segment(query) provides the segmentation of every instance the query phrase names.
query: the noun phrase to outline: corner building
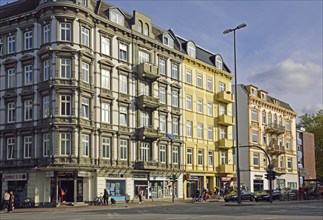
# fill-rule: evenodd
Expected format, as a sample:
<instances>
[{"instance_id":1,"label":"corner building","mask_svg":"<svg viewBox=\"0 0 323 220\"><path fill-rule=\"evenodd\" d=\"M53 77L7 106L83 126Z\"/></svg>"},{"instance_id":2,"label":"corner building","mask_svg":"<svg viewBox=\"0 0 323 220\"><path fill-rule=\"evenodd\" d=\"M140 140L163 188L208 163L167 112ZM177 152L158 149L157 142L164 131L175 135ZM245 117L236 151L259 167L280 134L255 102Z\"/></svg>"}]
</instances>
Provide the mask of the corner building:
<instances>
[{"instance_id":1,"label":"corner building","mask_svg":"<svg viewBox=\"0 0 323 220\"><path fill-rule=\"evenodd\" d=\"M58 204L58 192L61 187L66 191L66 202L90 202L106 188L115 200L135 199L139 189L144 189L146 198L154 199L171 197L174 191L176 198L183 198L184 150L183 140L182 87L182 61L184 56L176 39L170 32L153 26L150 18L136 11L131 15L102 1L80 0L69 1L31 0L21 0L0 7L0 164L1 194L6 190L13 190L18 201L31 197L37 204ZM174 174L178 181L173 184L169 181Z\"/></svg>"}]
</instances>

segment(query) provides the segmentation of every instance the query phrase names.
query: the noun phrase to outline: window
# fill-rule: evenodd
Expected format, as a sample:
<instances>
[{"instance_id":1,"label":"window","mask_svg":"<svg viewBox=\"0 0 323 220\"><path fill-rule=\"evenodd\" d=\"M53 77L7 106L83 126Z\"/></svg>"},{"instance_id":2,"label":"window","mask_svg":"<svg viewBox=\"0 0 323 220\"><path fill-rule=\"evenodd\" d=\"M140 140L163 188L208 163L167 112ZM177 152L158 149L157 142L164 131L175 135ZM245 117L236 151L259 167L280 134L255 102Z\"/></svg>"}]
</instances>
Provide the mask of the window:
<instances>
[{"instance_id":1,"label":"window","mask_svg":"<svg viewBox=\"0 0 323 220\"><path fill-rule=\"evenodd\" d=\"M24 66L24 77L25 85L31 85L33 81L33 72L32 65L26 65L28 66Z\"/></svg>"},{"instance_id":2,"label":"window","mask_svg":"<svg viewBox=\"0 0 323 220\"><path fill-rule=\"evenodd\" d=\"M43 99L43 118L48 118L50 115L50 96L44 96Z\"/></svg>"},{"instance_id":3,"label":"window","mask_svg":"<svg viewBox=\"0 0 323 220\"><path fill-rule=\"evenodd\" d=\"M7 141L7 159L14 159L15 142L15 138L8 138Z\"/></svg>"},{"instance_id":4,"label":"window","mask_svg":"<svg viewBox=\"0 0 323 220\"><path fill-rule=\"evenodd\" d=\"M198 139L199 138L203 138L203 124L202 123L198 123L197 132Z\"/></svg>"},{"instance_id":5,"label":"window","mask_svg":"<svg viewBox=\"0 0 323 220\"><path fill-rule=\"evenodd\" d=\"M127 160L128 158L128 141L126 140L120 140L120 159L123 160Z\"/></svg>"},{"instance_id":6,"label":"window","mask_svg":"<svg viewBox=\"0 0 323 220\"><path fill-rule=\"evenodd\" d=\"M49 60L45 60L43 63L43 79L44 81L49 80L50 76L50 62Z\"/></svg>"},{"instance_id":7,"label":"window","mask_svg":"<svg viewBox=\"0 0 323 220\"><path fill-rule=\"evenodd\" d=\"M197 100L197 111L198 113L202 113L203 111L203 100L199 98Z\"/></svg>"},{"instance_id":8,"label":"window","mask_svg":"<svg viewBox=\"0 0 323 220\"><path fill-rule=\"evenodd\" d=\"M105 69L103 69L101 70L102 84L102 88L109 89L110 89L111 84L110 81L110 71Z\"/></svg>"},{"instance_id":9,"label":"window","mask_svg":"<svg viewBox=\"0 0 323 220\"><path fill-rule=\"evenodd\" d=\"M193 134L192 127L192 121L187 121L186 124L187 132L186 133L188 137L192 137L192 132Z\"/></svg>"},{"instance_id":10,"label":"window","mask_svg":"<svg viewBox=\"0 0 323 220\"><path fill-rule=\"evenodd\" d=\"M213 91L213 85L212 78L208 78L207 81L207 88L209 91Z\"/></svg>"},{"instance_id":11,"label":"window","mask_svg":"<svg viewBox=\"0 0 323 220\"><path fill-rule=\"evenodd\" d=\"M128 124L127 108L125 107L120 107L120 125L125 126L129 125Z\"/></svg>"},{"instance_id":12,"label":"window","mask_svg":"<svg viewBox=\"0 0 323 220\"><path fill-rule=\"evenodd\" d=\"M166 88L161 86L160 88L159 86L159 95L160 103L165 104L166 104Z\"/></svg>"},{"instance_id":13,"label":"window","mask_svg":"<svg viewBox=\"0 0 323 220\"><path fill-rule=\"evenodd\" d=\"M71 114L71 96L69 95L61 95L61 104L60 102L61 108L61 115L64 116L70 116Z\"/></svg>"},{"instance_id":14,"label":"window","mask_svg":"<svg viewBox=\"0 0 323 220\"><path fill-rule=\"evenodd\" d=\"M3 38L0 38L0 55L3 55Z\"/></svg>"},{"instance_id":15,"label":"window","mask_svg":"<svg viewBox=\"0 0 323 220\"><path fill-rule=\"evenodd\" d=\"M186 98L186 109L188 110L192 110L192 96L191 95L187 95Z\"/></svg>"},{"instance_id":16,"label":"window","mask_svg":"<svg viewBox=\"0 0 323 220\"><path fill-rule=\"evenodd\" d=\"M109 138L102 138L102 157L106 159L110 159L111 145L111 139Z\"/></svg>"},{"instance_id":17,"label":"window","mask_svg":"<svg viewBox=\"0 0 323 220\"><path fill-rule=\"evenodd\" d=\"M198 165L203 165L203 150L198 150Z\"/></svg>"},{"instance_id":18,"label":"window","mask_svg":"<svg viewBox=\"0 0 323 220\"><path fill-rule=\"evenodd\" d=\"M172 63L171 66L171 77L175 79L179 79L178 68L178 64Z\"/></svg>"},{"instance_id":19,"label":"window","mask_svg":"<svg viewBox=\"0 0 323 220\"><path fill-rule=\"evenodd\" d=\"M127 61L128 57L127 59L127 50L128 52L127 46L126 44L120 43L119 46L119 59L125 61Z\"/></svg>"},{"instance_id":20,"label":"window","mask_svg":"<svg viewBox=\"0 0 323 220\"><path fill-rule=\"evenodd\" d=\"M165 132L166 132L166 115L160 115L160 126L159 127L160 131Z\"/></svg>"},{"instance_id":21,"label":"window","mask_svg":"<svg viewBox=\"0 0 323 220\"><path fill-rule=\"evenodd\" d=\"M43 157L45 157L49 156L49 150L50 138L49 133L45 133L44 135L43 133Z\"/></svg>"},{"instance_id":22,"label":"window","mask_svg":"<svg viewBox=\"0 0 323 220\"><path fill-rule=\"evenodd\" d=\"M253 165L257 167L261 166L260 165L260 162L259 157L260 157L259 153L253 153Z\"/></svg>"},{"instance_id":23,"label":"window","mask_svg":"<svg viewBox=\"0 0 323 220\"><path fill-rule=\"evenodd\" d=\"M110 13L110 19L111 21L120 25L124 26L124 16L117 10L111 10Z\"/></svg>"},{"instance_id":24,"label":"window","mask_svg":"<svg viewBox=\"0 0 323 220\"><path fill-rule=\"evenodd\" d=\"M61 133L60 136L60 154L64 156L72 155L71 154L71 134L69 133Z\"/></svg>"},{"instance_id":25,"label":"window","mask_svg":"<svg viewBox=\"0 0 323 220\"><path fill-rule=\"evenodd\" d=\"M253 95L257 95L257 90L253 88L251 88L251 94Z\"/></svg>"},{"instance_id":26,"label":"window","mask_svg":"<svg viewBox=\"0 0 323 220\"><path fill-rule=\"evenodd\" d=\"M267 120L266 119L266 113L264 110L262 113L262 123L265 124L266 124Z\"/></svg>"},{"instance_id":27,"label":"window","mask_svg":"<svg viewBox=\"0 0 323 220\"><path fill-rule=\"evenodd\" d=\"M166 145L160 145L160 150L159 155L160 153L160 158L159 158L161 163L165 163L166 161Z\"/></svg>"},{"instance_id":28,"label":"window","mask_svg":"<svg viewBox=\"0 0 323 220\"><path fill-rule=\"evenodd\" d=\"M169 46L169 38L165 36L163 36L163 44Z\"/></svg>"},{"instance_id":29,"label":"window","mask_svg":"<svg viewBox=\"0 0 323 220\"><path fill-rule=\"evenodd\" d=\"M221 151L220 159L221 163L222 164L226 164L227 162L225 161L227 161L226 157L227 159L226 152L225 151Z\"/></svg>"},{"instance_id":30,"label":"window","mask_svg":"<svg viewBox=\"0 0 323 220\"><path fill-rule=\"evenodd\" d=\"M197 86L201 88L203 87L203 76L200 74L198 74L197 77Z\"/></svg>"},{"instance_id":31,"label":"window","mask_svg":"<svg viewBox=\"0 0 323 220\"><path fill-rule=\"evenodd\" d=\"M139 51L138 58L139 63L149 63L150 59L150 57L149 53L143 51Z\"/></svg>"},{"instance_id":32,"label":"window","mask_svg":"<svg viewBox=\"0 0 323 220\"><path fill-rule=\"evenodd\" d=\"M90 30L84 27L81 27L81 44L85 46L88 46L89 48L90 44Z\"/></svg>"},{"instance_id":33,"label":"window","mask_svg":"<svg viewBox=\"0 0 323 220\"><path fill-rule=\"evenodd\" d=\"M207 113L209 116L213 116L213 103L212 102L208 102L207 107Z\"/></svg>"},{"instance_id":34,"label":"window","mask_svg":"<svg viewBox=\"0 0 323 220\"><path fill-rule=\"evenodd\" d=\"M226 113L226 105L222 104L220 104L219 107L219 113L220 117L221 115L225 115Z\"/></svg>"},{"instance_id":35,"label":"window","mask_svg":"<svg viewBox=\"0 0 323 220\"><path fill-rule=\"evenodd\" d=\"M172 92L172 106L177 107L179 107L179 98L178 95L179 97L178 91L174 90Z\"/></svg>"},{"instance_id":36,"label":"window","mask_svg":"<svg viewBox=\"0 0 323 220\"><path fill-rule=\"evenodd\" d=\"M32 142L32 137L30 136L25 136L24 139L24 158L31 158Z\"/></svg>"},{"instance_id":37,"label":"window","mask_svg":"<svg viewBox=\"0 0 323 220\"><path fill-rule=\"evenodd\" d=\"M264 100L266 100L266 94L262 93L261 94L261 98Z\"/></svg>"},{"instance_id":38,"label":"window","mask_svg":"<svg viewBox=\"0 0 323 220\"><path fill-rule=\"evenodd\" d=\"M50 41L50 33L51 35L50 30L51 27L50 24L46 24L45 26L44 24L43 31L43 43L49 43Z\"/></svg>"},{"instance_id":39,"label":"window","mask_svg":"<svg viewBox=\"0 0 323 220\"><path fill-rule=\"evenodd\" d=\"M82 117L88 119L89 119L89 102L90 102L88 98L86 98L82 97Z\"/></svg>"},{"instance_id":40,"label":"window","mask_svg":"<svg viewBox=\"0 0 323 220\"><path fill-rule=\"evenodd\" d=\"M218 83L219 87L219 92L225 91L226 89L225 83L221 82Z\"/></svg>"},{"instance_id":41,"label":"window","mask_svg":"<svg viewBox=\"0 0 323 220\"><path fill-rule=\"evenodd\" d=\"M89 154L89 135L82 134L82 144L83 156L87 156L88 158Z\"/></svg>"},{"instance_id":42,"label":"window","mask_svg":"<svg viewBox=\"0 0 323 220\"><path fill-rule=\"evenodd\" d=\"M224 139L227 138L227 137L226 132L227 134L226 130L227 131L226 127L220 127L220 139Z\"/></svg>"},{"instance_id":43,"label":"window","mask_svg":"<svg viewBox=\"0 0 323 220\"><path fill-rule=\"evenodd\" d=\"M179 133L179 119L177 118L173 118L172 125L172 130L174 135L178 135Z\"/></svg>"},{"instance_id":44,"label":"window","mask_svg":"<svg viewBox=\"0 0 323 220\"><path fill-rule=\"evenodd\" d=\"M165 59L159 58L159 73L162 75L166 75L166 63Z\"/></svg>"},{"instance_id":45,"label":"window","mask_svg":"<svg viewBox=\"0 0 323 220\"><path fill-rule=\"evenodd\" d=\"M195 46L192 42L188 42L187 48L187 52L189 56L195 58L196 56L196 51Z\"/></svg>"},{"instance_id":46,"label":"window","mask_svg":"<svg viewBox=\"0 0 323 220\"><path fill-rule=\"evenodd\" d=\"M223 62L221 56L217 55L216 57L216 61L215 64L217 68L222 70L223 68Z\"/></svg>"},{"instance_id":47,"label":"window","mask_svg":"<svg viewBox=\"0 0 323 220\"><path fill-rule=\"evenodd\" d=\"M263 136L263 144L267 146L267 135L264 131Z\"/></svg>"},{"instance_id":48,"label":"window","mask_svg":"<svg viewBox=\"0 0 323 220\"><path fill-rule=\"evenodd\" d=\"M16 104L13 102L7 104L8 108L7 111L8 115L7 119L8 117L8 123L10 123L15 122L16 110L15 112L16 108Z\"/></svg>"},{"instance_id":49,"label":"window","mask_svg":"<svg viewBox=\"0 0 323 220\"><path fill-rule=\"evenodd\" d=\"M101 36L101 50L102 54L109 55L110 57L110 39L104 36Z\"/></svg>"},{"instance_id":50,"label":"window","mask_svg":"<svg viewBox=\"0 0 323 220\"><path fill-rule=\"evenodd\" d=\"M8 45L8 54L13 53L16 51L15 36L14 34L13 36L9 36L7 39Z\"/></svg>"},{"instance_id":51,"label":"window","mask_svg":"<svg viewBox=\"0 0 323 220\"><path fill-rule=\"evenodd\" d=\"M8 88L12 88L15 87L16 83L16 72L15 68L10 68L12 69L8 69Z\"/></svg>"},{"instance_id":52,"label":"window","mask_svg":"<svg viewBox=\"0 0 323 220\"><path fill-rule=\"evenodd\" d=\"M61 29L61 40L64 41L71 41L71 23L61 23L60 27Z\"/></svg>"},{"instance_id":53,"label":"window","mask_svg":"<svg viewBox=\"0 0 323 220\"><path fill-rule=\"evenodd\" d=\"M27 31L29 32L25 32L24 35L24 48L25 50L33 48L32 47L32 31Z\"/></svg>"},{"instance_id":54,"label":"window","mask_svg":"<svg viewBox=\"0 0 323 220\"><path fill-rule=\"evenodd\" d=\"M291 150L291 144L290 139L287 139L286 142L286 149Z\"/></svg>"},{"instance_id":55,"label":"window","mask_svg":"<svg viewBox=\"0 0 323 220\"><path fill-rule=\"evenodd\" d=\"M142 95L151 96L150 90L150 86L151 84L147 82L139 81L139 88L140 92L139 90L139 95Z\"/></svg>"},{"instance_id":56,"label":"window","mask_svg":"<svg viewBox=\"0 0 323 220\"><path fill-rule=\"evenodd\" d=\"M252 121L256 121L257 123L258 119L258 110L256 109L252 109L251 112L251 117Z\"/></svg>"},{"instance_id":57,"label":"window","mask_svg":"<svg viewBox=\"0 0 323 220\"><path fill-rule=\"evenodd\" d=\"M208 154L208 164L209 166L213 166L214 162L213 161L213 151L209 151Z\"/></svg>"},{"instance_id":58,"label":"window","mask_svg":"<svg viewBox=\"0 0 323 220\"><path fill-rule=\"evenodd\" d=\"M208 125L208 139L211 140L213 139L213 126Z\"/></svg>"},{"instance_id":59,"label":"window","mask_svg":"<svg viewBox=\"0 0 323 220\"><path fill-rule=\"evenodd\" d=\"M279 128L282 128L282 122L283 124L282 117L283 116L279 116L278 122L279 126Z\"/></svg>"},{"instance_id":60,"label":"window","mask_svg":"<svg viewBox=\"0 0 323 220\"><path fill-rule=\"evenodd\" d=\"M192 71L190 69L186 69L186 83L192 84Z\"/></svg>"},{"instance_id":61,"label":"window","mask_svg":"<svg viewBox=\"0 0 323 220\"><path fill-rule=\"evenodd\" d=\"M256 130L252 130L252 142L257 143L258 143L258 131Z\"/></svg>"},{"instance_id":62,"label":"window","mask_svg":"<svg viewBox=\"0 0 323 220\"><path fill-rule=\"evenodd\" d=\"M139 112L140 118L140 127L148 127L150 124L150 117L148 112L141 111Z\"/></svg>"},{"instance_id":63,"label":"window","mask_svg":"<svg viewBox=\"0 0 323 220\"><path fill-rule=\"evenodd\" d=\"M71 59L61 59L61 69L60 74L61 78L70 79L71 77Z\"/></svg>"},{"instance_id":64,"label":"window","mask_svg":"<svg viewBox=\"0 0 323 220\"><path fill-rule=\"evenodd\" d=\"M111 109L110 111L111 105L108 103L102 103L102 122L106 123L110 123Z\"/></svg>"},{"instance_id":65,"label":"window","mask_svg":"<svg viewBox=\"0 0 323 220\"><path fill-rule=\"evenodd\" d=\"M289 156L287 159L287 168L289 169L293 169L292 160L291 156L290 158Z\"/></svg>"},{"instance_id":66,"label":"window","mask_svg":"<svg viewBox=\"0 0 323 220\"><path fill-rule=\"evenodd\" d=\"M121 93L128 94L128 80L127 76L123 75L120 75L119 78L119 85L120 89L119 87Z\"/></svg>"},{"instance_id":67,"label":"window","mask_svg":"<svg viewBox=\"0 0 323 220\"><path fill-rule=\"evenodd\" d=\"M285 124L286 122L286 129L287 131L291 131L291 125L290 120L286 120Z\"/></svg>"},{"instance_id":68,"label":"window","mask_svg":"<svg viewBox=\"0 0 323 220\"><path fill-rule=\"evenodd\" d=\"M85 82L89 83L90 79L89 69L90 67L88 63L84 63L83 61L82 66L82 80Z\"/></svg>"},{"instance_id":69,"label":"window","mask_svg":"<svg viewBox=\"0 0 323 220\"><path fill-rule=\"evenodd\" d=\"M187 151L187 163L188 165L192 165L192 148L188 148Z\"/></svg>"},{"instance_id":70,"label":"window","mask_svg":"<svg viewBox=\"0 0 323 220\"><path fill-rule=\"evenodd\" d=\"M143 161L149 161L150 159L150 143L145 142L141 142L140 147L140 160Z\"/></svg>"},{"instance_id":71,"label":"window","mask_svg":"<svg viewBox=\"0 0 323 220\"><path fill-rule=\"evenodd\" d=\"M81 2L82 6L87 7L87 0L82 0Z\"/></svg>"},{"instance_id":72,"label":"window","mask_svg":"<svg viewBox=\"0 0 323 220\"><path fill-rule=\"evenodd\" d=\"M173 148L173 164L177 164L178 163L178 159L179 153L178 152L178 148L179 147L175 146Z\"/></svg>"},{"instance_id":73,"label":"window","mask_svg":"<svg viewBox=\"0 0 323 220\"><path fill-rule=\"evenodd\" d=\"M279 160L279 166L280 168L284 168L285 167L284 164L284 158L282 155Z\"/></svg>"},{"instance_id":74,"label":"window","mask_svg":"<svg viewBox=\"0 0 323 220\"><path fill-rule=\"evenodd\" d=\"M27 121L28 121L32 120L33 114L33 101L31 100L25 100L24 103L24 120Z\"/></svg>"}]
</instances>

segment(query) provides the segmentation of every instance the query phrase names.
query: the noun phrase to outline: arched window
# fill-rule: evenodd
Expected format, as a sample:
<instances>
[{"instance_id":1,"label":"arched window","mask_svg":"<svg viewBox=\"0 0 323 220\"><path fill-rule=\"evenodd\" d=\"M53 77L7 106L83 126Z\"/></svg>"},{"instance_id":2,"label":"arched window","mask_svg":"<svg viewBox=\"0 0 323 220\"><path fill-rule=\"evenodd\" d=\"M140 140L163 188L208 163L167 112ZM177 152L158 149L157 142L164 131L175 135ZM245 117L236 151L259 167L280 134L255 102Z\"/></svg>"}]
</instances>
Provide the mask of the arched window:
<instances>
[{"instance_id":1,"label":"arched window","mask_svg":"<svg viewBox=\"0 0 323 220\"><path fill-rule=\"evenodd\" d=\"M142 21L139 20L138 31L140 33L144 32L143 31L143 25Z\"/></svg>"},{"instance_id":2,"label":"arched window","mask_svg":"<svg viewBox=\"0 0 323 220\"><path fill-rule=\"evenodd\" d=\"M196 58L196 49L194 43L190 42L188 42L187 47L187 52L190 57Z\"/></svg>"},{"instance_id":3,"label":"arched window","mask_svg":"<svg viewBox=\"0 0 323 220\"><path fill-rule=\"evenodd\" d=\"M216 54L215 61L215 65L217 68L222 70L223 68L223 61L221 56L217 55Z\"/></svg>"},{"instance_id":4,"label":"arched window","mask_svg":"<svg viewBox=\"0 0 323 220\"><path fill-rule=\"evenodd\" d=\"M147 36L149 36L149 26L146 22L143 34Z\"/></svg>"}]
</instances>

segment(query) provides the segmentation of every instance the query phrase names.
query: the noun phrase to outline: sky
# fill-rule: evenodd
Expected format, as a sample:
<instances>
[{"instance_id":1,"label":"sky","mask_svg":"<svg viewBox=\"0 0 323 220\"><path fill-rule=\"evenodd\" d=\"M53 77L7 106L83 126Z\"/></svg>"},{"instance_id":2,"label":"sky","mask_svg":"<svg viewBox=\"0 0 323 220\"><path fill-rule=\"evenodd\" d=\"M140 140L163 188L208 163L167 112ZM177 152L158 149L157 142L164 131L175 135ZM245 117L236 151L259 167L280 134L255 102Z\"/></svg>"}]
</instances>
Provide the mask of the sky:
<instances>
[{"instance_id":1,"label":"sky","mask_svg":"<svg viewBox=\"0 0 323 220\"><path fill-rule=\"evenodd\" d=\"M299 116L305 113L314 113L323 108L323 35L323 0L186 0L103 0L124 10L130 14L135 10L139 11L152 19L153 24L165 30L171 29L178 35L188 40L192 40L197 45L213 53L222 55L224 61L234 75L233 33L224 35L223 31L237 26L243 22L248 26L236 31L237 59L237 76L238 84L254 85L263 90L267 91L269 95L287 103L296 111ZM2 4L11 0L0 0Z\"/></svg>"}]
</instances>

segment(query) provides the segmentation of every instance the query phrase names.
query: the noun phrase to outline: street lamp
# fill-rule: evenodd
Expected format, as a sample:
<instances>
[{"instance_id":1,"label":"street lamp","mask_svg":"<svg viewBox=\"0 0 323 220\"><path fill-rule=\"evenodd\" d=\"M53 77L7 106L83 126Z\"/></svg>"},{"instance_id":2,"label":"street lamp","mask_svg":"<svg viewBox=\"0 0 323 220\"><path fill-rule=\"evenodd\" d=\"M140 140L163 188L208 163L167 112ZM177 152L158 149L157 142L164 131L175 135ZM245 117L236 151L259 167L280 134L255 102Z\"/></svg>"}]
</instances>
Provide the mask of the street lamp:
<instances>
[{"instance_id":1,"label":"street lamp","mask_svg":"<svg viewBox=\"0 0 323 220\"><path fill-rule=\"evenodd\" d=\"M234 62L235 80L235 106L236 116L235 120L236 128L236 152L237 162L236 160L237 166L237 179L238 195L237 200L238 204L241 204L241 199L240 180L240 175L239 156L239 141L238 136L239 138L238 131L238 100L237 95L238 97L237 88L237 81L236 54L236 30L243 28L247 26L245 23L242 23L235 28L233 29L228 29L223 32L223 34L227 34L231 32L233 32L234 36Z\"/></svg>"}]
</instances>

